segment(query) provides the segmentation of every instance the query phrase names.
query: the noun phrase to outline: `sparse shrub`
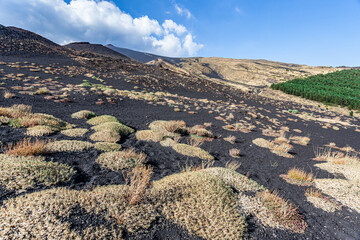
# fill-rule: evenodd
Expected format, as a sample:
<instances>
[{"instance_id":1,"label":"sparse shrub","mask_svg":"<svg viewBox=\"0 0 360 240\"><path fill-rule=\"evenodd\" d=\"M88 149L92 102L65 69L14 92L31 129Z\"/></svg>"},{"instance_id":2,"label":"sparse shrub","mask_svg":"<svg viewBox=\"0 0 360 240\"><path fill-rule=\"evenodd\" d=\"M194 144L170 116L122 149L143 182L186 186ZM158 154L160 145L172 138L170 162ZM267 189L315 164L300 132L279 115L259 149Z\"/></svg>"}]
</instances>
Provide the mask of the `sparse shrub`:
<instances>
[{"instance_id":1,"label":"sparse shrub","mask_svg":"<svg viewBox=\"0 0 360 240\"><path fill-rule=\"evenodd\" d=\"M127 180L129 187L127 191L127 198L129 205L134 205L139 203L144 200L146 192L147 189L151 186L151 182L150 182L152 174L152 169L153 168L142 165L137 165L129 172L124 176Z\"/></svg>"},{"instance_id":2,"label":"sparse shrub","mask_svg":"<svg viewBox=\"0 0 360 240\"><path fill-rule=\"evenodd\" d=\"M75 173L75 171L71 167L64 164L49 161L45 161L43 157L33 157L15 156L0 154L0 186L4 187L9 190L20 189L26 189L40 185L46 186L50 186L62 182L69 182Z\"/></svg>"},{"instance_id":3,"label":"sparse shrub","mask_svg":"<svg viewBox=\"0 0 360 240\"><path fill-rule=\"evenodd\" d=\"M82 110L72 114L71 116L72 118L81 119L89 119L94 117L97 115L93 112L88 110Z\"/></svg>"},{"instance_id":4,"label":"sparse shrub","mask_svg":"<svg viewBox=\"0 0 360 240\"><path fill-rule=\"evenodd\" d=\"M233 171L236 171L241 165L241 163L236 161L230 161L226 163L225 166L227 168Z\"/></svg>"},{"instance_id":5,"label":"sparse shrub","mask_svg":"<svg viewBox=\"0 0 360 240\"><path fill-rule=\"evenodd\" d=\"M188 140L188 144L191 146L195 147L199 147L204 144L205 141L204 138L198 137L192 137ZM177 142L179 141L174 141Z\"/></svg>"},{"instance_id":6,"label":"sparse shrub","mask_svg":"<svg viewBox=\"0 0 360 240\"><path fill-rule=\"evenodd\" d=\"M24 139L17 142L8 144L3 150L4 153L8 155L25 156L32 156L37 155L44 154L48 153L47 145L53 143L53 141L51 140L43 140L37 139L33 141L29 138L24 138Z\"/></svg>"},{"instance_id":7,"label":"sparse shrub","mask_svg":"<svg viewBox=\"0 0 360 240\"><path fill-rule=\"evenodd\" d=\"M97 125L102 124L108 122L119 122L117 118L113 116L109 115L103 115L95 117L94 117L88 120L87 123L91 125Z\"/></svg>"},{"instance_id":8,"label":"sparse shrub","mask_svg":"<svg viewBox=\"0 0 360 240\"><path fill-rule=\"evenodd\" d=\"M112 131L98 131L100 132L96 132L89 136L92 141L99 142L104 142L115 143L119 141L120 141L121 137L119 133Z\"/></svg>"},{"instance_id":9,"label":"sparse shrub","mask_svg":"<svg viewBox=\"0 0 360 240\"><path fill-rule=\"evenodd\" d=\"M119 151L120 151L122 147L121 145L116 143L102 142L96 142L94 146L95 149L106 152Z\"/></svg>"}]
</instances>

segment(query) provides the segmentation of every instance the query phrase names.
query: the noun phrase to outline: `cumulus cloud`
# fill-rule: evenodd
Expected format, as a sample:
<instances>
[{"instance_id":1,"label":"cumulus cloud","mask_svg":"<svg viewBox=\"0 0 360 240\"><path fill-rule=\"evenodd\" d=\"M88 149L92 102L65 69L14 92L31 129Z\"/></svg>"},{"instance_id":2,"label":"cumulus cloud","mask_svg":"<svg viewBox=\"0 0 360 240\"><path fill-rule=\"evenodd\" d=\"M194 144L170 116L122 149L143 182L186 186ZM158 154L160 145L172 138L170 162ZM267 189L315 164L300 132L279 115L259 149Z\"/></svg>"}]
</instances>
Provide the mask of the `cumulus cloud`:
<instances>
[{"instance_id":1,"label":"cumulus cloud","mask_svg":"<svg viewBox=\"0 0 360 240\"><path fill-rule=\"evenodd\" d=\"M149 52L170 56L193 56L204 45L194 42L192 34L182 25L178 24L171 20L165 20L161 25L157 20L144 16L138 18L134 18L117 7L114 3L104 0L72 0L69 4L62 0L13 0L9 1L0 1L0 24L21 27L38 33L58 43L63 44L75 41L87 41L105 44L110 43L122 47L126 47Z\"/></svg>"},{"instance_id":2,"label":"cumulus cloud","mask_svg":"<svg viewBox=\"0 0 360 240\"><path fill-rule=\"evenodd\" d=\"M192 15L190 11L188 9L180 7L178 4L174 3L174 6L178 14L182 16L186 16L189 20L192 16Z\"/></svg>"}]
</instances>

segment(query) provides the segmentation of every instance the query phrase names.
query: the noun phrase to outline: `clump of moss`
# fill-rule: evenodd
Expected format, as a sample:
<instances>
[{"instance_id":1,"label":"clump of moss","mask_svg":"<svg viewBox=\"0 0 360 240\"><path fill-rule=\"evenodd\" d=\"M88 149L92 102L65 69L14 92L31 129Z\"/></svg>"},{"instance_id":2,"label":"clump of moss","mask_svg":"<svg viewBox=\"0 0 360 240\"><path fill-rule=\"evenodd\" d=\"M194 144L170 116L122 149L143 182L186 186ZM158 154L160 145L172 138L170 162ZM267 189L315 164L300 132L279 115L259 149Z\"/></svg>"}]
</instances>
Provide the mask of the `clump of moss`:
<instances>
[{"instance_id":1,"label":"clump of moss","mask_svg":"<svg viewBox=\"0 0 360 240\"><path fill-rule=\"evenodd\" d=\"M117 118L113 116L109 115L103 115L95 117L94 117L87 121L88 124L93 125L97 125L102 124L108 122L119 122Z\"/></svg>"},{"instance_id":2,"label":"clump of moss","mask_svg":"<svg viewBox=\"0 0 360 240\"><path fill-rule=\"evenodd\" d=\"M106 152L120 151L122 147L121 145L116 143L100 142L96 142L94 146L95 149Z\"/></svg>"},{"instance_id":3,"label":"clump of moss","mask_svg":"<svg viewBox=\"0 0 360 240\"><path fill-rule=\"evenodd\" d=\"M120 170L133 168L136 166L144 164L146 161L146 156L144 153L140 152L140 153L137 152L132 148L121 151L109 152L102 153L95 161L104 167L108 168L111 170L116 171L120 171Z\"/></svg>"},{"instance_id":4,"label":"clump of moss","mask_svg":"<svg viewBox=\"0 0 360 240\"><path fill-rule=\"evenodd\" d=\"M89 136L92 141L99 142L104 142L115 143L119 141L120 141L121 137L122 136L118 133L113 131L98 131L100 132L96 132Z\"/></svg>"},{"instance_id":5,"label":"clump of moss","mask_svg":"<svg viewBox=\"0 0 360 240\"><path fill-rule=\"evenodd\" d=\"M118 133L121 135L127 135L134 132L134 129L131 128L119 122L107 122L91 127L96 131L109 131Z\"/></svg>"},{"instance_id":6,"label":"clump of moss","mask_svg":"<svg viewBox=\"0 0 360 240\"><path fill-rule=\"evenodd\" d=\"M93 147L93 144L89 142L84 141L68 140L60 140L62 141L57 141L50 143L47 144L47 148L49 152L80 152L90 148Z\"/></svg>"},{"instance_id":7,"label":"clump of moss","mask_svg":"<svg viewBox=\"0 0 360 240\"><path fill-rule=\"evenodd\" d=\"M201 159L212 160L214 159L214 157L204 150L198 147L191 146L186 144L179 143L175 143L172 147L175 151L186 156L195 157L197 157Z\"/></svg>"},{"instance_id":8,"label":"clump of moss","mask_svg":"<svg viewBox=\"0 0 360 240\"><path fill-rule=\"evenodd\" d=\"M89 119L95 117L96 117L96 113L93 112L88 110L82 110L72 114L71 116L72 118L81 119Z\"/></svg>"},{"instance_id":9,"label":"clump of moss","mask_svg":"<svg viewBox=\"0 0 360 240\"><path fill-rule=\"evenodd\" d=\"M85 128L75 128L71 129L63 130L60 132L66 136L73 137L81 137L86 134L89 130Z\"/></svg>"},{"instance_id":10,"label":"clump of moss","mask_svg":"<svg viewBox=\"0 0 360 240\"><path fill-rule=\"evenodd\" d=\"M71 180L75 172L70 166L64 164L53 162L45 161L45 157L30 157L14 156L10 155L0 154L0 185L5 188L9 190L21 189L25 189L32 188L38 186L49 186L54 185L61 182L67 182Z\"/></svg>"}]
</instances>

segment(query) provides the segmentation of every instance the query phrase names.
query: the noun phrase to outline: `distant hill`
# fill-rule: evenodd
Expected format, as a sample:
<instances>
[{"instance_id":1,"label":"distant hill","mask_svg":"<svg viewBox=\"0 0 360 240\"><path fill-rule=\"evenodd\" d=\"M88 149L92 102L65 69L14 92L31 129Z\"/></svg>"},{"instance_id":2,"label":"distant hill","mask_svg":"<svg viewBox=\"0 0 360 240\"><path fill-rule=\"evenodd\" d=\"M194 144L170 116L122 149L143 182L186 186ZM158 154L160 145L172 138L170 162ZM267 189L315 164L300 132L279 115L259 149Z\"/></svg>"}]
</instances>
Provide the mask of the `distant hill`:
<instances>
[{"instance_id":1,"label":"distant hill","mask_svg":"<svg viewBox=\"0 0 360 240\"><path fill-rule=\"evenodd\" d=\"M0 24L0 55L5 56L12 55L12 56L16 55L39 56L39 55L43 56L56 55L68 55L71 51L41 36L30 31L14 27L6 27Z\"/></svg>"},{"instance_id":2,"label":"distant hill","mask_svg":"<svg viewBox=\"0 0 360 240\"><path fill-rule=\"evenodd\" d=\"M85 51L94 53L114 58L121 59L125 59L130 60L129 57L126 56L118 52L111 49L100 44L92 44L88 42L74 42L63 46L74 50L83 51Z\"/></svg>"},{"instance_id":3,"label":"distant hill","mask_svg":"<svg viewBox=\"0 0 360 240\"><path fill-rule=\"evenodd\" d=\"M124 48L117 47L111 44L109 44L105 46L117 52L133 59L140 62L145 63L155 60L160 59L164 60L171 63L179 63L181 60L181 58L176 58L161 56L149 53L142 52L128 49Z\"/></svg>"}]
</instances>

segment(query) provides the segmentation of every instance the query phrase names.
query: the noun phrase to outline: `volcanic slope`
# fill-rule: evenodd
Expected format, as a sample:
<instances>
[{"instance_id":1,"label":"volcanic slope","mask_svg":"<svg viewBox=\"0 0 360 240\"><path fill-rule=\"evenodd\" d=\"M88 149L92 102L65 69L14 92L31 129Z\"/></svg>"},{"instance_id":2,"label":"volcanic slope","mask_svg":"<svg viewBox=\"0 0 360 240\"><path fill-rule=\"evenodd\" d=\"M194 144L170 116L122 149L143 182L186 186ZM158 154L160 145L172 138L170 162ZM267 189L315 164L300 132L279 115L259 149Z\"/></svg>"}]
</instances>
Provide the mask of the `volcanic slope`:
<instances>
[{"instance_id":1,"label":"volcanic slope","mask_svg":"<svg viewBox=\"0 0 360 240\"><path fill-rule=\"evenodd\" d=\"M71 51L65 58L59 55L28 55L26 51L20 50L9 56L8 51L0 52L0 142L2 146L0 157L0 236L6 239L216 239L360 239L359 178L359 140L360 125L357 118L338 114L320 107L316 108L295 103L278 101L244 93L230 87L153 66L86 52ZM45 148L30 144L28 139L46 140ZM0 41L1 49L12 49L9 45L3 46ZM31 156L17 156L25 153Z\"/></svg>"}]
</instances>

